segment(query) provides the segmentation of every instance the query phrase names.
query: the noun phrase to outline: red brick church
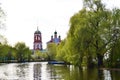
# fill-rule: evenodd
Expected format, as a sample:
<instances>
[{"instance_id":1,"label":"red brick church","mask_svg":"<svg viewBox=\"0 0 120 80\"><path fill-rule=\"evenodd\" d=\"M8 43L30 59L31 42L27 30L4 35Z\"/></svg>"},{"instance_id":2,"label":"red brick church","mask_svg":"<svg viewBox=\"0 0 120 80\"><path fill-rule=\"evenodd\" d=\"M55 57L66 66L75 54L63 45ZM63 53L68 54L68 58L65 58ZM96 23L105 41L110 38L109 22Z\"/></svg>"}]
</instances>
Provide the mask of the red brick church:
<instances>
[{"instance_id":1,"label":"red brick church","mask_svg":"<svg viewBox=\"0 0 120 80\"><path fill-rule=\"evenodd\" d=\"M42 35L37 26L37 29L34 34L34 39L33 46L33 50L43 50L42 45Z\"/></svg>"},{"instance_id":2,"label":"red brick church","mask_svg":"<svg viewBox=\"0 0 120 80\"><path fill-rule=\"evenodd\" d=\"M34 51L37 50L43 51L42 40L42 34L39 30L37 26L37 30L34 32L34 36L33 49ZM52 43L54 43L59 44L61 41L61 36L57 36L57 32L55 30L54 35L55 36L51 36L51 38L47 43L47 44Z\"/></svg>"}]
</instances>

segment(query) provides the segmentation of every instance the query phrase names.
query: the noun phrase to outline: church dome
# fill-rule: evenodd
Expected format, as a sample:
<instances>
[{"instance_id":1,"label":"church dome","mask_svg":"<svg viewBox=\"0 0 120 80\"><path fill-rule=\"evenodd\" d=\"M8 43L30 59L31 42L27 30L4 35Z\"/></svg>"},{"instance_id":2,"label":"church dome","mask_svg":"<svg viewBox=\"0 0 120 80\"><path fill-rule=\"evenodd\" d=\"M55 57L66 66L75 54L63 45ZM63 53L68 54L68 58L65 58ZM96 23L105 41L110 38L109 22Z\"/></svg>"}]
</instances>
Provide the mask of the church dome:
<instances>
[{"instance_id":1,"label":"church dome","mask_svg":"<svg viewBox=\"0 0 120 80\"><path fill-rule=\"evenodd\" d=\"M34 34L40 34L42 33L38 30L38 26L37 29Z\"/></svg>"},{"instance_id":2,"label":"church dome","mask_svg":"<svg viewBox=\"0 0 120 80\"><path fill-rule=\"evenodd\" d=\"M40 34L42 33L38 30L34 32L36 33L34 34Z\"/></svg>"},{"instance_id":3,"label":"church dome","mask_svg":"<svg viewBox=\"0 0 120 80\"><path fill-rule=\"evenodd\" d=\"M54 33L55 34L57 34L56 30Z\"/></svg>"}]
</instances>

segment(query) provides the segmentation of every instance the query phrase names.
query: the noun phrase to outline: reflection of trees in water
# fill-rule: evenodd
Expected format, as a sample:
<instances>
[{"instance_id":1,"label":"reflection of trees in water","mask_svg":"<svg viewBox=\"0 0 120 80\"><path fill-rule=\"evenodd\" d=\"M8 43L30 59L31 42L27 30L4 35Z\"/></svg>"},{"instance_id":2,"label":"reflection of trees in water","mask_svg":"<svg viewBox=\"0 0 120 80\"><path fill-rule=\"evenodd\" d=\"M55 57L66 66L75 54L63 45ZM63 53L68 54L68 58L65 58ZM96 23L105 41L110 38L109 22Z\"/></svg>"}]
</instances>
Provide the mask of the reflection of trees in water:
<instances>
[{"instance_id":1,"label":"reflection of trees in water","mask_svg":"<svg viewBox=\"0 0 120 80\"><path fill-rule=\"evenodd\" d=\"M46 69L49 74L50 80L61 80L62 77L61 76L59 73L60 72L59 67L60 66L54 65L47 65L47 68Z\"/></svg>"},{"instance_id":2,"label":"reflection of trees in water","mask_svg":"<svg viewBox=\"0 0 120 80\"><path fill-rule=\"evenodd\" d=\"M20 64L16 66L16 73L17 71L16 75L17 75L19 80L24 80L25 78L26 76L27 78L29 71L29 67L28 69L29 65L27 64L23 64L25 63L21 64Z\"/></svg>"},{"instance_id":3,"label":"reflection of trees in water","mask_svg":"<svg viewBox=\"0 0 120 80\"><path fill-rule=\"evenodd\" d=\"M109 70L103 70L104 78L104 80L113 80L111 78L111 74Z\"/></svg>"},{"instance_id":4,"label":"reflection of trees in water","mask_svg":"<svg viewBox=\"0 0 120 80\"><path fill-rule=\"evenodd\" d=\"M58 65L49 65L41 63L35 63L33 66L33 80L120 80L119 75L120 75L120 71L118 70L103 70L96 68L87 69L83 69L76 67L72 66ZM16 79L21 80L28 80L31 78L27 78L30 76L28 76L30 72L29 70L30 70L29 64L18 64L16 67L17 76L18 78Z\"/></svg>"},{"instance_id":5,"label":"reflection of trees in water","mask_svg":"<svg viewBox=\"0 0 120 80\"><path fill-rule=\"evenodd\" d=\"M41 64L34 64L33 69L34 76L34 80L41 80Z\"/></svg>"},{"instance_id":6,"label":"reflection of trees in water","mask_svg":"<svg viewBox=\"0 0 120 80\"><path fill-rule=\"evenodd\" d=\"M120 76L119 78L120 74L120 70L118 69L105 69L107 70L103 70L104 75L104 79L107 80L120 80Z\"/></svg>"},{"instance_id":7,"label":"reflection of trees in water","mask_svg":"<svg viewBox=\"0 0 120 80\"><path fill-rule=\"evenodd\" d=\"M54 80L82 80L83 78L81 73L79 69L79 68L69 66L61 65L48 65L47 68L48 72L49 71L51 79ZM86 75L85 74L85 76L86 76Z\"/></svg>"},{"instance_id":8,"label":"reflection of trees in water","mask_svg":"<svg viewBox=\"0 0 120 80\"><path fill-rule=\"evenodd\" d=\"M53 79L53 77L55 70L53 67L53 65L47 65L47 68L46 68L49 74L50 74L50 78Z\"/></svg>"},{"instance_id":9,"label":"reflection of trees in water","mask_svg":"<svg viewBox=\"0 0 120 80\"><path fill-rule=\"evenodd\" d=\"M47 68L48 71L49 69L50 76L52 80L98 80L98 71L96 70L99 70L95 68L91 69L86 69L84 70L77 67L71 66L65 66L53 65L49 65Z\"/></svg>"},{"instance_id":10,"label":"reflection of trees in water","mask_svg":"<svg viewBox=\"0 0 120 80\"><path fill-rule=\"evenodd\" d=\"M77 67L75 67L71 65L69 66L68 66L63 69L61 73L64 79L65 80L82 80L83 78L82 77L81 70Z\"/></svg>"}]
</instances>

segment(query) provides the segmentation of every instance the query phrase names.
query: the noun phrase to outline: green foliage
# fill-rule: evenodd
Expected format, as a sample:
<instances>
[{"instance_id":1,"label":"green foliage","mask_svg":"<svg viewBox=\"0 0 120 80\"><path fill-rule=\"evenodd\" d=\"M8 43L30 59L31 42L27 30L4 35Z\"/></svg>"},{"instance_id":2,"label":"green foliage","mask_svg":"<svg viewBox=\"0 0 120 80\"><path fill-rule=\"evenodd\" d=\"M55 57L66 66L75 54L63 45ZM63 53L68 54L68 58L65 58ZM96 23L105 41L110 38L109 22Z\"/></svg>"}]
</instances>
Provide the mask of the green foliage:
<instances>
[{"instance_id":1,"label":"green foliage","mask_svg":"<svg viewBox=\"0 0 120 80\"><path fill-rule=\"evenodd\" d=\"M26 43L20 42L18 42L13 48L12 46L5 44L0 44L0 62L9 62L16 61L14 62L20 61L18 62L26 61L30 61L32 52L25 44Z\"/></svg>"},{"instance_id":2,"label":"green foliage","mask_svg":"<svg viewBox=\"0 0 120 80\"><path fill-rule=\"evenodd\" d=\"M48 58L48 56L46 52L43 52L39 50L36 50L34 53L34 59L36 59L47 60Z\"/></svg>"},{"instance_id":3,"label":"green foliage","mask_svg":"<svg viewBox=\"0 0 120 80\"><path fill-rule=\"evenodd\" d=\"M49 60L54 60L56 55L56 51L57 45L56 43L48 43L47 46L47 54L49 58Z\"/></svg>"},{"instance_id":4,"label":"green foliage","mask_svg":"<svg viewBox=\"0 0 120 80\"><path fill-rule=\"evenodd\" d=\"M34 54L35 54L35 58L40 58L42 54L40 51L41 50L36 50Z\"/></svg>"},{"instance_id":5,"label":"green foliage","mask_svg":"<svg viewBox=\"0 0 120 80\"><path fill-rule=\"evenodd\" d=\"M2 62L6 62L7 60L11 60L15 58L15 52L13 48L11 46L7 45L0 44L0 61Z\"/></svg>"},{"instance_id":6,"label":"green foliage","mask_svg":"<svg viewBox=\"0 0 120 80\"><path fill-rule=\"evenodd\" d=\"M120 40L119 40L115 42L111 48L110 53L109 57L110 56L107 60L109 62L107 63L109 68L110 67L118 67L119 69L120 63Z\"/></svg>"},{"instance_id":7,"label":"green foliage","mask_svg":"<svg viewBox=\"0 0 120 80\"><path fill-rule=\"evenodd\" d=\"M57 50L56 59L62 61L67 61L66 58L65 49L67 48L64 47L65 43L65 40L61 41L61 43L57 46Z\"/></svg>"},{"instance_id":8,"label":"green foliage","mask_svg":"<svg viewBox=\"0 0 120 80\"><path fill-rule=\"evenodd\" d=\"M17 55L16 56L18 61L22 62L23 61L27 59L30 59L30 56L32 52L30 50L25 44L26 43L20 42L18 42L15 46L16 52L17 50Z\"/></svg>"},{"instance_id":9,"label":"green foliage","mask_svg":"<svg viewBox=\"0 0 120 80\"><path fill-rule=\"evenodd\" d=\"M9 51L9 46L5 45L0 45L0 57L1 59L0 60L5 60L6 57Z\"/></svg>"},{"instance_id":10,"label":"green foliage","mask_svg":"<svg viewBox=\"0 0 120 80\"><path fill-rule=\"evenodd\" d=\"M58 51L60 51L56 53L58 53L57 56L64 60L73 64L77 66L81 66L82 63L86 63L84 64L87 65L87 66L93 63L93 59L96 59L97 57L98 62L98 66L103 65L103 62L104 54L111 50L112 46L114 41L120 39L115 37L119 35L119 31L115 29L120 29L120 28L118 28L120 24L120 10L118 9L114 9L112 10L106 9L104 5L101 1L102 0L84 0L84 6L82 10L81 10L73 16L71 17L70 22L70 28L66 39L64 45L62 42L58 47ZM60 55L64 56L63 59ZM117 49L116 47L116 49L115 52ZM113 54L112 52L111 54ZM85 60L84 58L85 56Z\"/></svg>"}]
</instances>

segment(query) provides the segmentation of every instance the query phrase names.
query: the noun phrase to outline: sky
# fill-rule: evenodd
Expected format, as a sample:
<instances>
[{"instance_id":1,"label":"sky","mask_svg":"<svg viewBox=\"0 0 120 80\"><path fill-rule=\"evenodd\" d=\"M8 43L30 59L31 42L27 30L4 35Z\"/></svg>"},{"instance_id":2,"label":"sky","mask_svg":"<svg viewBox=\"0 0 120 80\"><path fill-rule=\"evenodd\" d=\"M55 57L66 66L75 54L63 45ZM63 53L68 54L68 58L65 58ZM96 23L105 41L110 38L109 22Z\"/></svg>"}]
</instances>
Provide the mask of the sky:
<instances>
[{"instance_id":1,"label":"sky","mask_svg":"<svg viewBox=\"0 0 120 80\"><path fill-rule=\"evenodd\" d=\"M2 8L6 14L6 29L4 30L0 30L0 34L4 35L7 39L9 44L12 46L13 46L18 42L25 42L26 45L32 49L33 49L34 33L37 29L37 27L38 27L42 34L43 49L44 48L46 48L46 41L47 43L50 39L52 34L53 36L55 29L58 33L58 35L61 35L61 39L64 39L67 35L68 31L70 27L69 23L70 17L74 15L76 13L81 9L82 9L82 0L0 0L0 1ZM119 5L120 1L118 0L105 0L106 5L110 8L113 7L119 7L120 9Z\"/></svg>"}]
</instances>

